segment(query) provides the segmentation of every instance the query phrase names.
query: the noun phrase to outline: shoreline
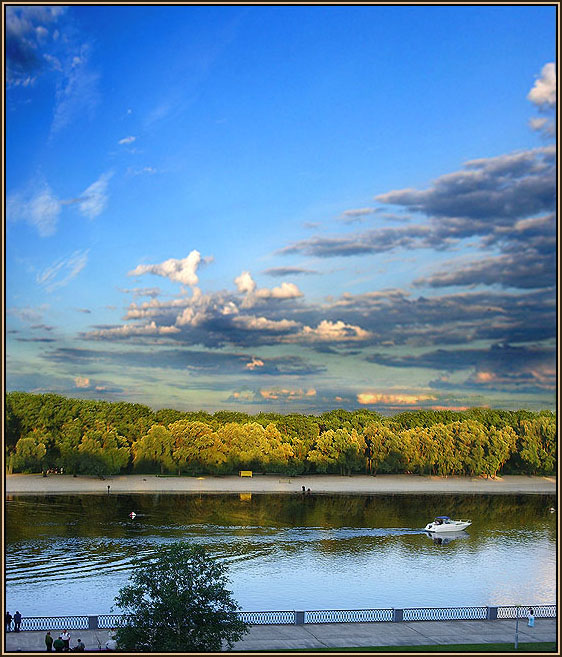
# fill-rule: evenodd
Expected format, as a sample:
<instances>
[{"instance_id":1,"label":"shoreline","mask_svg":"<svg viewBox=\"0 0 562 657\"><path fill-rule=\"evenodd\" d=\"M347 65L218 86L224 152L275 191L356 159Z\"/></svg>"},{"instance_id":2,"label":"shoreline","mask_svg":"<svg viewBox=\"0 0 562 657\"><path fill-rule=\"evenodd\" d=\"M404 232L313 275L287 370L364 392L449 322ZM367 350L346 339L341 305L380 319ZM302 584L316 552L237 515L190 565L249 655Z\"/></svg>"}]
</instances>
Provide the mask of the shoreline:
<instances>
[{"instance_id":1,"label":"shoreline","mask_svg":"<svg viewBox=\"0 0 562 657\"><path fill-rule=\"evenodd\" d=\"M304 475L288 476L280 474L256 474L252 477L228 476L199 476L117 475L104 477L63 475L54 474L44 477L40 474L12 474L5 477L5 495L106 494L160 494L165 493L222 494L261 493L290 494L301 493L302 487L310 488L312 494L374 495L379 494L538 494L557 495L557 481L555 476L506 475L495 479L459 476L444 477L411 475L353 475L349 476L331 475Z\"/></svg>"}]
</instances>

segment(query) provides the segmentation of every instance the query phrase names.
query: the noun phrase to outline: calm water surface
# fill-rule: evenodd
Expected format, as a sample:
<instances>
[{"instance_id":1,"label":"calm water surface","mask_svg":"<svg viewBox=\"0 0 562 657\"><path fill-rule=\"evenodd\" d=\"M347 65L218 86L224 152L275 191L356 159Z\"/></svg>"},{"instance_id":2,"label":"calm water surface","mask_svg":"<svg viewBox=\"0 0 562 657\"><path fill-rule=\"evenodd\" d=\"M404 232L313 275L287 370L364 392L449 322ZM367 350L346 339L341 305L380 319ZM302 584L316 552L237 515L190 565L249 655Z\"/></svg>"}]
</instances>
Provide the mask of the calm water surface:
<instances>
[{"instance_id":1,"label":"calm water surface","mask_svg":"<svg viewBox=\"0 0 562 657\"><path fill-rule=\"evenodd\" d=\"M233 595L244 610L349 609L380 607L449 606L509 604L553 604L556 599L556 515L548 512L555 504L555 496L411 495L366 496L208 495L103 495L53 496L9 496L6 503L6 608L31 616L110 613L116 593L128 580L133 555L149 559L155 546L185 539L205 546L212 555L228 564ZM436 543L420 529L431 519L442 514L474 520L467 534L447 543ZM133 510L138 514L133 521L127 515Z\"/></svg>"}]
</instances>

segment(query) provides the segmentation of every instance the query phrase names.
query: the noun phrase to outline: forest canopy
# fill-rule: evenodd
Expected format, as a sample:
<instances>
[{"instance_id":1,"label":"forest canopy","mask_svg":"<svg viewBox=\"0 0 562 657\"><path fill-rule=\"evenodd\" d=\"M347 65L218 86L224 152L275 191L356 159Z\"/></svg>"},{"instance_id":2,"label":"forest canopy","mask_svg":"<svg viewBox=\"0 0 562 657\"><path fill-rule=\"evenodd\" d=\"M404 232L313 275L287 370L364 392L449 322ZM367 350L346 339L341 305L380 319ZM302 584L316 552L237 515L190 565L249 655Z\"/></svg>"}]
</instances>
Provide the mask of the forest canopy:
<instances>
[{"instance_id":1,"label":"forest canopy","mask_svg":"<svg viewBox=\"0 0 562 657\"><path fill-rule=\"evenodd\" d=\"M204 411L184 412L172 409L154 410L141 404L77 399L57 395L9 392L5 400L5 447L8 472L40 472L55 469L70 474L91 474L101 476L120 473L195 474L232 474L241 469L267 473L400 474L494 476L501 474L549 475L555 472L557 435L556 414L550 411L507 410L472 408L465 411L416 410L385 417L374 411L337 409L318 415L263 413L252 415L231 411L221 411L211 414Z\"/></svg>"}]
</instances>

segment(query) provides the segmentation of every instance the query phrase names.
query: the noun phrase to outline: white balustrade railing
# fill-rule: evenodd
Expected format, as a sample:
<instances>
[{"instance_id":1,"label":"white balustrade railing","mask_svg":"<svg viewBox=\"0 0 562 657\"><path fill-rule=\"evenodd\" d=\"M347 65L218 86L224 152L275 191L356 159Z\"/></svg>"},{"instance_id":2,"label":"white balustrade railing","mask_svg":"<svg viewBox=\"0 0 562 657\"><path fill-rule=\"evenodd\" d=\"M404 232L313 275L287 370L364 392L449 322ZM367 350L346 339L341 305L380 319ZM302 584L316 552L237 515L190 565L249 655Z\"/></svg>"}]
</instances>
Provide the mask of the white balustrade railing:
<instances>
[{"instance_id":1,"label":"white balustrade railing","mask_svg":"<svg viewBox=\"0 0 562 657\"><path fill-rule=\"evenodd\" d=\"M451 620L494 620L526 618L528 609L532 607L535 618L557 618L557 605L541 605L499 606L479 606L412 608L388 608L349 610L275 611L238 611L240 619L251 625L277 625L327 623L438 621ZM110 629L118 627L127 617L123 615L112 614L86 615L47 617L22 617L20 631L61 630L65 629L84 630Z\"/></svg>"}]
</instances>

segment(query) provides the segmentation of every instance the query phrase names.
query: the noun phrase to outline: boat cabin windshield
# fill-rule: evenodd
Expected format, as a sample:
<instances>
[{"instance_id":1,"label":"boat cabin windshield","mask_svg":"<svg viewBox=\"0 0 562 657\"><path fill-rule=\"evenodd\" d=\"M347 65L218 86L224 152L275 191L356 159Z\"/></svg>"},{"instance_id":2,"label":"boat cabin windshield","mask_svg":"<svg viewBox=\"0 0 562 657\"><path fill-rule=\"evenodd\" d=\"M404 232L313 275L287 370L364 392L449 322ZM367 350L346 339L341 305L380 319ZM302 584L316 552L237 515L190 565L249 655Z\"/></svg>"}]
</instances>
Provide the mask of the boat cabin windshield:
<instances>
[{"instance_id":1,"label":"boat cabin windshield","mask_svg":"<svg viewBox=\"0 0 562 657\"><path fill-rule=\"evenodd\" d=\"M436 518L435 517L434 524L437 525L446 524L450 523L450 518L446 516L440 516Z\"/></svg>"}]
</instances>

